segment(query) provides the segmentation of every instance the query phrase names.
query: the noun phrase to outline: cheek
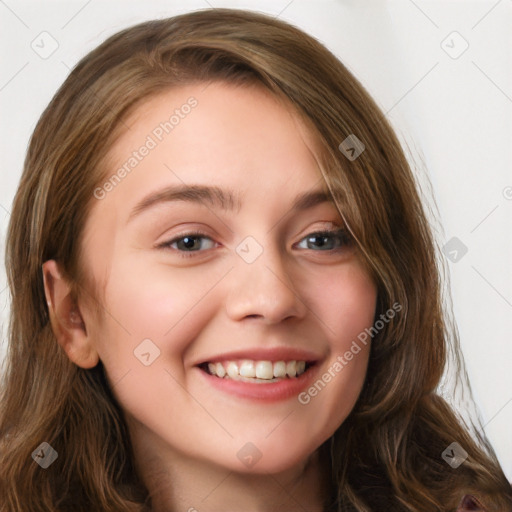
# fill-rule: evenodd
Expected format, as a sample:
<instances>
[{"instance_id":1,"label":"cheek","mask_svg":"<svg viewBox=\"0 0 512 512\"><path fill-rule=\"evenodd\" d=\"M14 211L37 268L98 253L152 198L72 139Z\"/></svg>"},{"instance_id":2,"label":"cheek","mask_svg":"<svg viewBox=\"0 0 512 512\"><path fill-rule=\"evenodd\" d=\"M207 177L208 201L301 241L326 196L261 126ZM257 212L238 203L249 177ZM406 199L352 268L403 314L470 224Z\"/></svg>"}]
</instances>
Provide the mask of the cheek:
<instances>
[{"instance_id":1,"label":"cheek","mask_svg":"<svg viewBox=\"0 0 512 512\"><path fill-rule=\"evenodd\" d=\"M319 423L324 425L323 436L331 435L349 415L355 404L363 386L367 368L371 338L365 335L365 329L371 328L374 322L377 294L376 286L359 264L354 263L345 267L329 280L318 281L313 295L315 310L325 327L324 331L328 337L329 351L328 360L323 364L315 382L299 396L299 401Z\"/></svg>"},{"instance_id":2,"label":"cheek","mask_svg":"<svg viewBox=\"0 0 512 512\"><path fill-rule=\"evenodd\" d=\"M364 329L372 326L375 314L377 295L377 288L360 263L355 262L342 268L329 279L325 279L315 286L315 292L313 297L315 312L323 322L330 338L331 348L338 352L344 352Z\"/></svg>"},{"instance_id":3,"label":"cheek","mask_svg":"<svg viewBox=\"0 0 512 512\"><path fill-rule=\"evenodd\" d=\"M163 359L181 357L191 339L199 335L205 318L212 315L216 306L208 297L208 293L225 273L224 269L220 268L208 273L198 272L196 268L184 269L169 268L161 263L154 261L145 265L141 258L133 257L119 258L112 268L108 277L108 285L105 291L105 301L108 311L106 315L106 330L100 334L100 357L104 362L109 361L119 367L119 371L140 363L133 357L142 341L149 339L158 348L151 349L164 356L154 362L161 363Z\"/></svg>"}]
</instances>

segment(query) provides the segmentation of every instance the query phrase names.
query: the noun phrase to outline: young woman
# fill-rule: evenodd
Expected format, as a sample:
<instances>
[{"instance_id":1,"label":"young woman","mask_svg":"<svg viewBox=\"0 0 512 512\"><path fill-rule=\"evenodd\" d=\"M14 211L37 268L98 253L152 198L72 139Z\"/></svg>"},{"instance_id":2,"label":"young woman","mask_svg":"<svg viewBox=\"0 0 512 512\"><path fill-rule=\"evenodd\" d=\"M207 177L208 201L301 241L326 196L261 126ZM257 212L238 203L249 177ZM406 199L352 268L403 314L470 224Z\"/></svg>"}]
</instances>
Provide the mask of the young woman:
<instances>
[{"instance_id":1,"label":"young woman","mask_svg":"<svg viewBox=\"0 0 512 512\"><path fill-rule=\"evenodd\" d=\"M457 347L443 309L436 248L410 169L394 133L371 98L343 65L318 42L288 24L252 12L215 9L144 23L114 35L79 62L47 108L34 131L11 217L5 258L12 297L8 360L0 412L0 511L219 511L242 510L367 511L512 510L512 491L490 446L436 392L452 345Z\"/></svg>"}]
</instances>

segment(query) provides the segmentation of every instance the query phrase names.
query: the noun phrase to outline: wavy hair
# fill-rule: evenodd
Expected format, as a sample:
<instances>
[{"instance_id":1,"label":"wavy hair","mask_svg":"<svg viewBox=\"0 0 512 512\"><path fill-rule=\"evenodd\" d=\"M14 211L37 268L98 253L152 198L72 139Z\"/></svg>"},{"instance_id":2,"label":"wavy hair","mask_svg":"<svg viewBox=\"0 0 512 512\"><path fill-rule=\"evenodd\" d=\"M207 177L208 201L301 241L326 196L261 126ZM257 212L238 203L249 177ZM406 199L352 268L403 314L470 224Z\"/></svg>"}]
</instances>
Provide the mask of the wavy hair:
<instances>
[{"instance_id":1,"label":"wavy hair","mask_svg":"<svg viewBox=\"0 0 512 512\"><path fill-rule=\"evenodd\" d=\"M442 272L438 250L422 201L420 191L396 135L375 102L342 63L319 42L293 26L262 14L217 8L139 24L115 34L82 59L67 78L42 115L31 138L22 175L13 205L6 245L6 265L11 297L11 311L0 413L0 512L76 511L137 512L151 510L151 498L137 473L123 412L110 391L102 363L89 370L73 365L59 346L52 331L43 287L42 262L55 258L73 285L73 295L101 301L83 265L81 248L84 223L91 208L95 188L106 178L108 150L122 131L124 119L150 96L178 85L219 80L237 84L258 83L293 107L319 141L318 160L324 181L359 248L363 260L378 287L376 319L398 301L404 308L373 338L367 377L356 406L332 437L320 447L331 467L331 494L324 499L327 511L454 511L464 494L473 494L491 511L512 510L512 491L484 434L466 422L437 391L452 348L456 362L461 363L456 332L444 305ZM45 440L59 453L57 461L43 472L30 455ZM355 160L348 159L337 147L352 133L365 143L365 151ZM456 470L445 462L440 454L455 440L469 455Z\"/></svg>"}]
</instances>

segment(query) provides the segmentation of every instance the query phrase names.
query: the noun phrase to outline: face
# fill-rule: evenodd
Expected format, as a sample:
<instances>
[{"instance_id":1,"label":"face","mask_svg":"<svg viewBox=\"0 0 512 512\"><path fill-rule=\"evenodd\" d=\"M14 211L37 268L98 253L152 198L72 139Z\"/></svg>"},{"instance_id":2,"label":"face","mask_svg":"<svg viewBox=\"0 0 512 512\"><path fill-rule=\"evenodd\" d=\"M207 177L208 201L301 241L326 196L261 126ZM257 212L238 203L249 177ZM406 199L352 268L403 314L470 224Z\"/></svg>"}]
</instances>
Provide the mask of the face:
<instances>
[{"instance_id":1,"label":"face","mask_svg":"<svg viewBox=\"0 0 512 512\"><path fill-rule=\"evenodd\" d=\"M103 292L103 320L95 324L87 312L82 310L90 341L103 363L114 394L125 412L132 435L143 440L149 456L202 462L241 472L279 472L302 462L334 433L353 408L365 378L369 346L354 340L373 323L377 292L344 228L342 219L327 195L314 155L314 141L295 114L261 87L215 83L182 86L145 101L126 123L129 127L110 150L109 168L87 222L83 241L84 262Z\"/></svg>"}]
</instances>

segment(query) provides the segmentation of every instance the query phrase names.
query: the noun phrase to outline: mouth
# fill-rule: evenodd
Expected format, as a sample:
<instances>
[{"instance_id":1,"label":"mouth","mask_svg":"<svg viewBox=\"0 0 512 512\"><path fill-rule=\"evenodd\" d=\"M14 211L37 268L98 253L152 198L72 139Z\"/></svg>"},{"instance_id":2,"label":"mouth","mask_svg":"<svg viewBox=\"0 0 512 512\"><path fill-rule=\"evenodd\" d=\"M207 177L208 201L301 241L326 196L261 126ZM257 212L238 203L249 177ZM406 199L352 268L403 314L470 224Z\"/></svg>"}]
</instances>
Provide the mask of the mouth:
<instances>
[{"instance_id":1,"label":"mouth","mask_svg":"<svg viewBox=\"0 0 512 512\"><path fill-rule=\"evenodd\" d=\"M264 360L239 359L235 360L216 361L205 362L199 365L200 369L210 375L219 379L231 380L235 381L260 384L268 384L278 382L285 380L296 380L314 366L315 361L299 360L280 360L276 361Z\"/></svg>"},{"instance_id":2,"label":"mouth","mask_svg":"<svg viewBox=\"0 0 512 512\"><path fill-rule=\"evenodd\" d=\"M219 391L224 394L232 396L236 399L251 400L261 403L274 403L293 399L315 379L327 355L296 347L288 347L282 346L269 348L254 347L207 356L196 362L195 367L203 377L200 382L204 384L206 393Z\"/></svg>"}]
</instances>

